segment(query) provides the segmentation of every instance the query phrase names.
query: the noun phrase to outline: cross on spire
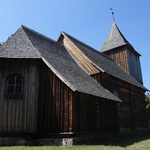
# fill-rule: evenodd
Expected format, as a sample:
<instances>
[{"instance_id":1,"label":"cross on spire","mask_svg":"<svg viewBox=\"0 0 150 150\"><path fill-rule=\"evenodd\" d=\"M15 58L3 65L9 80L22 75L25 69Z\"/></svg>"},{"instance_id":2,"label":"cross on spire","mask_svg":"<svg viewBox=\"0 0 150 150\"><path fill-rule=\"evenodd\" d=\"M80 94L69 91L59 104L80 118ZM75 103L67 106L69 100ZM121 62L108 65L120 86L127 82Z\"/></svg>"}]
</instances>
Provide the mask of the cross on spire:
<instances>
[{"instance_id":1,"label":"cross on spire","mask_svg":"<svg viewBox=\"0 0 150 150\"><path fill-rule=\"evenodd\" d=\"M115 22L114 12L112 8L109 9L112 11L112 17L114 24Z\"/></svg>"}]
</instances>

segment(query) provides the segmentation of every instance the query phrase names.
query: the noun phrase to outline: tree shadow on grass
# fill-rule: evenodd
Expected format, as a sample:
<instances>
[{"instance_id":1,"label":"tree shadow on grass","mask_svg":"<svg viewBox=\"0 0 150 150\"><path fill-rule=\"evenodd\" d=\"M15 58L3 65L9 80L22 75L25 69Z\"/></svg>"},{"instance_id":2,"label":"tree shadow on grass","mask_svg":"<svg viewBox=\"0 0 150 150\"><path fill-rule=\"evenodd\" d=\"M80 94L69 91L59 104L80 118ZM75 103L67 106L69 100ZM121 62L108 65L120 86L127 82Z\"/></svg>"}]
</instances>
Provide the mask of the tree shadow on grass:
<instances>
[{"instance_id":1,"label":"tree shadow on grass","mask_svg":"<svg viewBox=\"0 0 150 150\"><path fill-rule=\"evenodd\" d=\"M77 143L77 145L97 145L114 146L126 147L134 144L135 143L136 143L150 139L150 135L133 135L129 136L122 136L102 138L86 138L82 140L83 141Z\"/></svg>"},{"instance_id":2,"label":"tree shadow on grass","mask_svg":"<svg viewBox=\"0 0 150 150\"><path fill-rule=\"evenodd\" d=\"M129 136L119 137L112 139L108 139L105 141L103 141L103 145L110 145L115 146L126 147L134 144L135 143L136 143L147 140L148 139L150 139L150 135L148 136L149 135L145 136L141 135L136 136L138 135L134 136Z\"/></svg>"}]
</instances>

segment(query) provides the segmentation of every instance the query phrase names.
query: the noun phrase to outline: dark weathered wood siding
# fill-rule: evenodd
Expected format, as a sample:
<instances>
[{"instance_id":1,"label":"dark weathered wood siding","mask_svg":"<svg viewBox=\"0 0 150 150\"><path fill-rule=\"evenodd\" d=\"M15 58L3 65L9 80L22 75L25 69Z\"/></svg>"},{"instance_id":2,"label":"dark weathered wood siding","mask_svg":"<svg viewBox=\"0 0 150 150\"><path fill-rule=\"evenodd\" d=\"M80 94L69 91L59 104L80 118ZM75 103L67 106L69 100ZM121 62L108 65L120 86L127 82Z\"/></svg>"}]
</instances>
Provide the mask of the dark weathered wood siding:
<instances>
[{"instance_id":1,"label":"dark weathered wood siding","mask_svg":"<svg viewBox=\"0 0 150 150\"><path fill-rule=\"evenodd\" d=\"M120 80L107 74L103 73L99 74L93 75L93 78L99 83L111 92L113 93L115 91L117 92L119 97L123 102L118 104L118 111L119 123L119 127L121 132L125 132L130 131L142 129L147 129L148 125L147 123L147 119L146 108L145 99L144 95L145 91L130 84L126 82Z\"/></svg>"},{"instance_id":2,"label":"dark weathered wood siding","mask_svg":"<svg viewBox=\"0 0 150 150\"><path fill-rule=\"evenodd\" d=\"M116 79L104 73L92 75L95 79L106 88L112 92L116 90L119 94L119 98L124 101L118 107L116 102L96 97L82 93L74 92L59 79L47 66L42 60L34 59L0 59L0 84L1 82L0 91L0 132L19 133L89 133L101 133L105 131L118 131L118 116L119 118L119 124L120 130L127 129L132 129L143 128L147 127L145 106L144 97L144 91L131 85ZM24 88L23 95L14 97L5 95L6 81L7 77L13 74L18 74L22 76L24 80Z\"/></svg>"},{"instance_id":3,"label":"dark weathered wood siding","mask_svg":"<svg viewBox=\"0 0 150 150\"><path fill-rule=\"evenodd\" d=\"M0 132L19 132L21 133L26 132L31 133L36 132L37 128L37 120L38 100L37 102L39 91L39 73L36 62L35 61L27 60L29 61L10 59L1 59L0 62L0 113ZM6 81L7 77L13 74L18 74L22 76L24 80L24 87L23 95L21 96L9 96L5 95Z\"/></svg>"},{"instance_id":4,"label":"dark weathered wood siding","mask_svg":"<svg viewBox=\"0 0 150 150\"><path fill-rule=\"evenodd\" d=\"M117 132L118 130L118 119L117 108L117 104L116 102L100 98L95 97L81 93L76 93L75 96L75 98L73 102L73 125L73 132L76 133L96 133L113 132ZM97 106L94 105L97 104Z\"/></svg>"},{"instance_id":5,"label":"dark weathered wood siding","mask_svg":"<svg viewBox=\"0 0 150 150\"><path fill-rule=\"evenodd\" d=\"M54 133L68 132L72 132L72 94L73 94L72 90L65 85L46 65L42 63L40 65L40 91L38 119L38 130L39 132Z\"/></svg>"},{"instance_id":6,"label":"dark weathered wood siding","mask_svg":"<svg viewBox=\"0 0 150 150\"><path fill-rule=\"evenodd\" d=\"M138 56L127 48L126 50L127 52L128 63L129 65L130 74L134 77L140 82L143 83L142 76L141 67L140 63L140 59L139 56Z\"/></svg>"},{"instance_id":7,"label":"dark weathered wood siding","mask_svg":"<svg viewBox=\"0 0 150 150\"><path fill-rule=\"evenodd\" d=\"M1 82L0 91L0 132L23 133L45 133L43 132L49 133L72 132L72 92L41 60L35 59L4 59L0 61L0 84ZM23 91L23 95L19 96L9 96L5 95L6 81L7 77L13 74L18 74L22 76L24 81Z\"/></svg>"},{"instance_id":8,"label":"dark weathered wood siding","mask_svg":"<svg viewBox=\"0 0 150 150\"><path fill-rule=\"evenodd\" d=\"M63 83L45 64L41 63L40 66L40 92L38 118L38 132L45 133L101 133L105 131L109 131L114 132L118 131L118 123L117 104L116 102L96 97L86 94L78 92L74 92ZM95 111L95 103L98 103L99 107L99 112Z\"/></svg>"},{"instance_id":9,"label":"dark weathered wood siding","mask_svg":"<svg viewBox=\"0 0 150 150\"><path fill-rule=\"evenodd\" d=\"M142 76L140 62L139 55L135 54L135 52L131 49L127 47L123 46L118 48L117 48L114 50L110 50L112 51L105 52L105 54L112 58L118 65L119 63L119 66L127 72L136 79L140 82L142 83L143 82L142 80Z\"/></svg>"},{"instance_id":10,"label":"dark weathered wood siding","mask_svg":"<svg viewBox=\"0 0 150 150\"><path fill-rule=\"evenodd\" d=\"M1 82L0 91L0 133L47 133L87 133L100 133L104 131L118 131L117 103L113 101L103 99L89 95L77 92L74 92L59 79L47 66L42 60L38 59L1 59L0 62L0 84ZM18 74L22 76L24 81L24 88L22 96L12 97L5 95L6 81L7 77L12 74ZM95 108L95 102L97 106L98 104L98 108Z\"/></svg>"},{"instance_id":11,"label":"dark weathered wood siding","mask_svg":"<svg viewBox=\"0 0 150 150\"><path fill-rule=\"evenodd\" d=\"M129 67L128 59L128 55L125 47L120 47L118 48L117 48L114 50L106 52L105 53L109 56L118 64L119 64L122 69L129 73L130 72Z\"/></svg>"}]
</instances>

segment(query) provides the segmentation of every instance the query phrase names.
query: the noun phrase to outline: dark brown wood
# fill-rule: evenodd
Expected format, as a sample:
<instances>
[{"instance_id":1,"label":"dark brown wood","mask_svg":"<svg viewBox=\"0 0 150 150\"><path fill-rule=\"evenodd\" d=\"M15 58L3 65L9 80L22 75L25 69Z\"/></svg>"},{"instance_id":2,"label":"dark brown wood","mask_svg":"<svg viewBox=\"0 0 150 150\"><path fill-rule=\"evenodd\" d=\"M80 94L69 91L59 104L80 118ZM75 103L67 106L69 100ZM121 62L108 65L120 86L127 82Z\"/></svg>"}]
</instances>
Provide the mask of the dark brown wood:
<instances>
[{"instance_id":1,"label":"dark brown wood","mask_svg":"<svg viewBox=\"0 0 150 150\"><path fill-rule=\"evenodd\" d=\"M26 61L22 60L21 62L18 58L18 60L8 59L2 59L0 63L1 64L0 71L0 76L1 76L0 80L1 84L0 101L1 107L0 112L1 116L0 121L1 122L0 129L1 132L28 132L28 133L32 132L36 132L37 128L37 118L38 100L37 102L38 96L39 81L38 79L39 75L38 69L36 63L36 61L29 61L31 60ZM23 95L19 96L13 96L5 95L5 91L6 81L7 77L13 74L20 74L24 79L24 91Z\"/></svg>"},{"instance_id":2,"label":"dark brown wood","mask_svg":"<svg viewBox=\"0 0 150 150\"><path fill-rule=\"evenodd\" d=\"M105 131L118 131L118 124L117 103L112 101L107 100L80 93L76 93L76 97L79 97L80 99L76 101L80 101L80 103L76 102L76 104L74 101L74 113L72 113L77 115L73 121L74 125L76 125L74 128L74 133L79 133L77 132L86 133L101 133ZM97 102L99 105L99 112L95 111L94 103Z\"/></svg>"},{"instance_id":3,"label":"dark brown wood","mask_svg":"<svg viewBox=\"0 0 150 150\"><path fill-rule=\"evenodd\" d=\"M124 81L122 81L116 78L104 73L102 73L98 74L92 75L93 78L104 87L113 93L113 91L117 91L119 95L119 97L123 102L119 104L118 105L118 112L119 122L120 132L134 131L139 129L138 128L145 129L143 130L147 129L148 124L147 123L147 116L145 107L146 107L145 103L145 99L144 95L145 91L128 83ZM102 80L97 80L100 78Z\"/></svg>"},{"instance_id":4,"label":"dark brown wood","mask_svg":"<svg viewBox=\"0 0 150 150\"><path fill-rule=\"evenodd\" d=\"M124 46L117 48L111 51L107 51L106 54L111 58L118 64L120 64L118 65L132 76L138 80L138 81L142 83L143 82L142 79L141 67L140 64L139 55L136 54L134 50L133 50L127 46Z\"/></svg>"},{"instance_id":5,"label":"dark brown wood","mask_svg":"<svg viewBox=\"0 0 150 150\"><path fill-rule=\"evenodd\" d=\"M134 122L135 129L140 128L147 128L146 119L146 115L144 97L144 90L138 88L128 84L128 83L119 80L107 74L103 73L96 74L92 75L95 80L103 86L113 93L113 91L118 91L119 97L123 102L118 107L116 102L86 94L78 92L74 92L57 77L48 67L42 60L35 59L29 59L27 60L23 59L19 60L15 59L1 59L0 64L0 84L1 82L0 91L0 133L33 133L48 134L69 133L78 134L85 133L83 134L92 133L101 133L110 131L111 132L118 132L118 129L122 130L125 129L132 129L133 127L132 122ZM7 77L12 74L19 74L23 77L24 81L24 92L22 96L16 97L10 97L5 94L5 89L6 81ZM133 98L132 104L134 109L132 114L131 111L131 97ZM95 109L95 102L99 110ZM132 96L129 95L132 91Z\"/></svg>"},{"instance_id":6,"label":"dark brown wood","mask_svg":"<svg viewBox=\"0 0 150 150\"><path fill-rule=\"evenodd\" d=\"M87 72L90 74L92 74L99 73L100 71L100 69L95 66L87 57L88 56L85 56L77 46L73 44L69 38L66 37L68 36L62 35L64 36L60 36L62 37L60 38L58 43L62 44L61 45L63 44L71 54L77 61L80 66Z\"/></svg>"}]
</instances>

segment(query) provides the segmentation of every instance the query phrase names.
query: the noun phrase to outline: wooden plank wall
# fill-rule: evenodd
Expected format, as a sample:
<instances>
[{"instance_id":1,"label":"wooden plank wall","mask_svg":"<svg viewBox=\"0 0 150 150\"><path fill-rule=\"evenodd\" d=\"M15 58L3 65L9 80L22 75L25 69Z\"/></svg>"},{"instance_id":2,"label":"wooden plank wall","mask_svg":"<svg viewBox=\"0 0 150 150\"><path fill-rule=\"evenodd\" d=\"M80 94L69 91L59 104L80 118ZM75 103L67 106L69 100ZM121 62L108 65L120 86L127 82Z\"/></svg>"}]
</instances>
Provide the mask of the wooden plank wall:
<instances>
[{"instance_id":1,"label":"wooden plank wall","mask_svg":"<svg viewBox=\"0 0 150 150\"><path fill-rule=\"evenodd\" d=\"M132 76L140 82L143 83L142 78L141 68L139 56L131 51L134 51L130 49L129 49L126 47L119 47L114 50L106 52L106 56L107 55L111 58L118 64L119 64L120 67Z\"/></svg>"},{"instance_id":2,"label":"wooden plank wall","mask_svg":"<svg viewBox=\"0 0 150 150\"><path fill-rule=\"evenodd\" d=\"M55 133L72 132L72 98L73 92L60 80L58 78L41 60L19 60L11 59L13 60L5 59L0 62L0 84L1 82L0 91L0 132L23 133ZM24 81L24 91L22 97L9 97L5 96L6 78L12 74L19 74L23 77Z\"/></svg>"},{"instance_id":3,"label":"wooden plank wall","mask_svg":"<svg viewBox=\"0 0 150 150\"><path fill-rule=\"evenodd\" d=\"M138 128L136 129L141 128L147 128L148 130L148 122L146 110L145 107L146 109L145 94L144 95L145 91L132 86L131 89L132 92L131 93L132 104L133 114L133 123L135 127L135 129Z\"/></svg>"},{"instance_id":4,"label":"wooden plank wall","mask_svg":"<svg viewBox=\"0 0 150 150\"><path fill-rule=\"evenodd\" d=\"M145 91L141 89L129 84L129 83L119 80L107 74L103 73L94 75L93 74L93 78L104 87L110 91L111 92L117 91L119 95L119 97L123 102L118 104L118 111L119 123L120 131L123 132L136 130L136 128L147 128L147 119L146 110L145 97L144 95ZM137 98L134 98L135 97Z\"/></svg>"},{"instance_id":5,"label":"wooden plank wall","mask_svg":"<svg viewBox=\"0 0 150 150\"><path fill-rule=\"evenodd\" d=\"M39 120L38 121L38 132L53 133L66 133L70 132L77 133L100 133L104 131L118 131L118 121L117 108L117 103L112 101L101 99L96 97L81 93L72 91L49 69L48 69L46 65L41 64L40 79L41 79L40 83L41 87L40 91L39 111L38 116ZM100 104L99 105L99 112L95 112L95 102ZM44 98L43 95L47 95Z\"/></svg>"},{"instance_id":6,"label":"wooden plank wall","mask_svg":"<svg viewBox=\"0 0 150 150\"><path fill-rule=\"evenodd\" d=\"M113 101L110 101L108 100L95 97L81 93L76 93L75 97L73 104L74 107L73 112L73 125L74 123L73 129L74 133L85 133L83 134L89 133L93 133L95 134L107 132L117 132L118 130L118 122L117 107L117 103ZM98 108L95 108L95 103L98 104Z\"/></svg>"},{"instance_id":7,"label":"wooden plank wall","mask_svg":"<svg viewBox=\"0 0 150 150\"><path fill-rule=\"evenodd\" d=\"M111 101L102 99L81 93L75 93L71 90L48 68L42 61L33 60L29 60L1 59L0 64L0 132L34 133L36 132L41 133L62 133L66 132L87 133L99 133L108 130L113 131L117 131L118 127L118 117L119 115L119 120L120 128L136 128L147 127L146 117L146 113L144 97L144 91L119 80L108 75L106 73L93 75L93 76L100 84L112 92L116 89L119 93L119 97L124 101L118 107L118 115L117 113L117 106L116 102ZM8 97L5 95L6 79L10 74L20 74L24 79L24 92L22 97ZM99 112L95 111L95 103L99 103ZM137 98L132 98L134 94Z\"/></svg>"},{"instance_id":8,"label":"wooden plank wall","mask_svg":"<svg viewBox=\"0 0 150 150\"><path fill-rule=\"evenodd\" d=\"M129 73L130 69L129 71L130 67L129 69L128 56L128 55L125 47L120 47L118 48L117 48L114 50L106 52L106 56L107 55L111 58L118 64L119 64L120 67L124 70Z\"/></svg>"},{"instance_id":9,"label":"wooden plank wall","mask_svg":"<svg viewBox=\"0 0 150 150\"><path fill-rule=\"evenodd\" d=\"M39 104L38 123L38 132L45 133L55 133L72 132L72 106L72 98L73 92L48 68L45 64L41 63L40 69L41 67L40 74L40 97Z\"/></svg>"},{"instance_id":10,"label":"wooden plank wall","mask_svg":"<svg viewBox=\"0 0 150 150\"><path fill-rule=\"evenodd\" d=\"M8 59L1 59L0 64L0 115L0 132L17 132L22 133L26 132L31 133L36 132L37 114L37 109L38 103L37 105L38 93L39 93L38 88L39 85L38 80L38 71L36 63L30 60L26 61L22 60ZM6 82L6 78L13 74L18 74L22 76L24 80L24 91L22 96L18 97L12 97L5 95Z\"/></svg>"},{"instance_id":11,"label":"wooden plank wall","mask_svg":"<svg viewBox=\"0 0 150 150\"><path fill-rule=\"evenodd\" d=\"M139 82L143 83L142 76L141 68L139 56L135 55L133 52L128 49L126 49L127 53L127 55L129 66L129 71L130 75L137 79Z\"/></svg>"}]
</instances>

